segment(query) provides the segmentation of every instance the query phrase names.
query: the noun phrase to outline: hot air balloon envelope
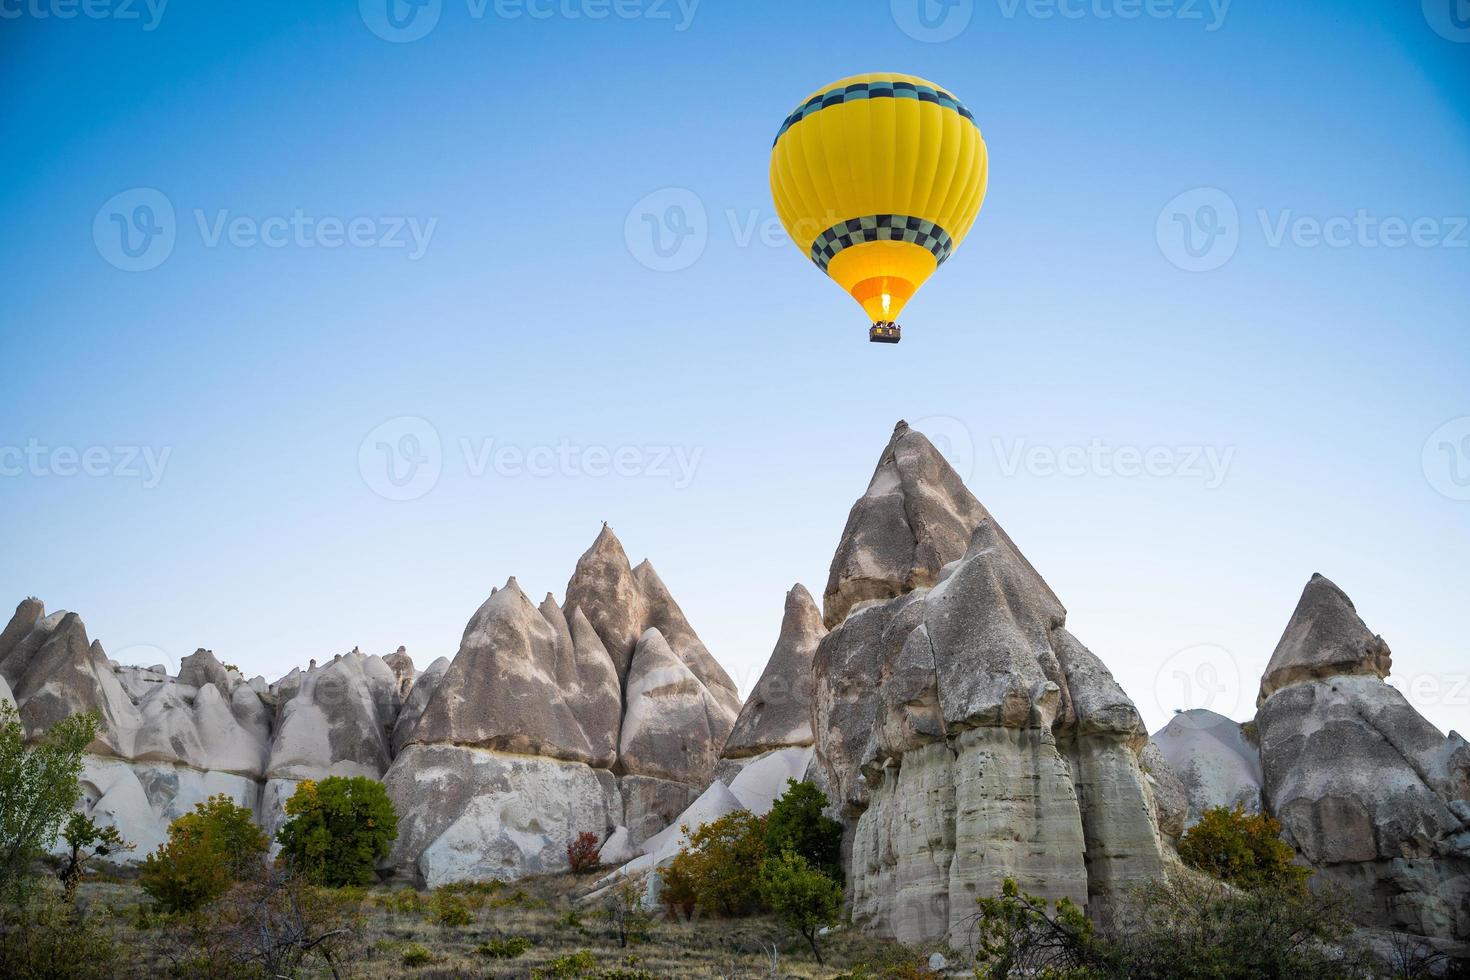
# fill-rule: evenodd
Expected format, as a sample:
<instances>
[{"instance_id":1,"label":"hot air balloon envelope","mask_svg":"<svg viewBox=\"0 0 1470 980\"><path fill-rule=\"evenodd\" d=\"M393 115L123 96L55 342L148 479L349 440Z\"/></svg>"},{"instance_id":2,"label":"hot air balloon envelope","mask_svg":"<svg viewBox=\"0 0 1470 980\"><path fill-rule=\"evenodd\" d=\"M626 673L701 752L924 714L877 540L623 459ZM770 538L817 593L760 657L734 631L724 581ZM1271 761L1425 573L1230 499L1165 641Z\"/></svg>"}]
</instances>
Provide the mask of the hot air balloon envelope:
<instances>
[{"instance_id":1,"label":"hot air balloon envelope","mask_svg":"<svg viewBox=\"0 0 1470 980\"><path fill-rule=\"evenodd\" d=\"M770 181L777 211L790 237L805 254L863 307L874 325L869 338L878 342L898 342L897 317L914 294L953 253L971 229L987 191L988 157L985 143L970 111L946 90L913 75L876 73L849 77L821 88L789 114L777 136L771 159Z\"/></svg>"}]
</instances>

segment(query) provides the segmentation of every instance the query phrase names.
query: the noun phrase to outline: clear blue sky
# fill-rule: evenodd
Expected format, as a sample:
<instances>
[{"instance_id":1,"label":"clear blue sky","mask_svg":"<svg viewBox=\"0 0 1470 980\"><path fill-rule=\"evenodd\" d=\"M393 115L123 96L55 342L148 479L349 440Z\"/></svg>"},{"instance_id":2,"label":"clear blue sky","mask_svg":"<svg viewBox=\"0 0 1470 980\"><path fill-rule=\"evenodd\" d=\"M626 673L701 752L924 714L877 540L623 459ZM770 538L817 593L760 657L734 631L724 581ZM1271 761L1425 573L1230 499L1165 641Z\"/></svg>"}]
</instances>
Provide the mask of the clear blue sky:
<instances>
[{"instance_id":1,"label":"clear blue sky","mask_svg":"<svg viewBox=\"0 0 1470 980\"><path fill-rule=\"evenodd\" d=\"M1465 598L1470 589L1470 286L1470 10L1429 3L1082 0L932 4L921 21L914 0L702 0L441 0L419 10L385 2L112 4L66 19L67 0L0 0L0 202L9 232L0 237L0 596L76 610L113 656L172 664L199 645L268 677L354 647L385 654L403 643L420 663L453 653L468 615L510 573L531 592L562 591L576 559L608 519L635 560L650 556L713 652L748 690L775 640L784 590L798 580L819 593L846 513L900 416L939 433L983 499L1068 604L1072 629L1110 665L1156 728L1173 708L1203 703L1248 718L1259 674L1311 572L1335 578L1394 649L1397 673L1440 727L1470 728ZM972 236L906 312L903 344L869 346L860 310L770 229L767 157L779 122L812 89L846 74L887 69L925 75L974 110L993 157L989 197ZM1194 463L1208 449L1224 472Z\"/></svg>"}]
</instances>

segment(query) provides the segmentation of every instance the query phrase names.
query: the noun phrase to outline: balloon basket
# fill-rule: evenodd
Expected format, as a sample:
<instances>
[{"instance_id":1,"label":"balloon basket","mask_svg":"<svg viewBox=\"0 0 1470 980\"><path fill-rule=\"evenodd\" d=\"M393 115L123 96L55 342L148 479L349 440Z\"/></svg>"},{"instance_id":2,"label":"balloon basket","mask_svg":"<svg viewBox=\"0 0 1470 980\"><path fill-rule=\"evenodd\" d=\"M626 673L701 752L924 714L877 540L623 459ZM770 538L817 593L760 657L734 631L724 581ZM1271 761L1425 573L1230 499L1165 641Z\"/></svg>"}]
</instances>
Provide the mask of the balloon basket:
<instances>
[{"instance_id":1,"label":"balloon basket","mask_svg":"<svg viewBox=\"0 0 1470 980\"><path fill-rule=\"evenodd\" d=\"M869 332L869 339L872 343L895 344L899 343L901 339L901 326L895 322L881 321L872 325Z\"/></svg>"}]
</instances>

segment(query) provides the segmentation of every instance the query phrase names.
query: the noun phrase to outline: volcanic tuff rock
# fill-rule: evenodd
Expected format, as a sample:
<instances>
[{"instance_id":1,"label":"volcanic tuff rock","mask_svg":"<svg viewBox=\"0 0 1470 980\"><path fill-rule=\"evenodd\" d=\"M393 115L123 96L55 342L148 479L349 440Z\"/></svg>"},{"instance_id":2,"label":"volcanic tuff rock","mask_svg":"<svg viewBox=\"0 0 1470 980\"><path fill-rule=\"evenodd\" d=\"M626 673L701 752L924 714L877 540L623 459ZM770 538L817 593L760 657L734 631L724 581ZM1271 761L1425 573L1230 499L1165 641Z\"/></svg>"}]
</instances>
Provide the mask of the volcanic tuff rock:
<instances>
[{"instance_id":1,"label":"volcanic tuff rock","mask_svg":"<svg viewBox=\"0 0 1470 980\"><path fill-rule=\"evenodd\" d=\"M940 568L963 555L973 530L988 514L926 438L899 421L864 494L852 507L832 564L824 598L824 623L830 630L842 621L855 604L869 600L888 599L935 583Z\"/></svg>"},{"instance_id":2,"label":"volcanic tuff rock","mask_svg":"<svg viewBox=\"0 0 1470 980\"><path fill-rule=\"evenodd\" d=\"M267 684L263 678L247 680L203 649L183 659L177 679L161 668L114 665L72 612L47 615L39 600L26 599L0 633L0 697L15 701L30 736L75 712L96 710L102 722L85 764L82 806L140 846L130 857L137 861L164 839L167 824L213 793L225 793L250 809L270 832L281 823L284 802L302 780L356 774L385 780L405 822L392 860L407 873L434 884L476 876L508 877L562 866L567 844L580 832L617 833L626 851L661 830L707 787L739 707L733 683L710 655L649 563L631 568L612 530L605 527L573 577L575 595L598 614L602 634L577 604L531 603L513 578L472 616L455 659L438 659L419 676L403 647L384 659L356 650ZM604 640L620 622L644 631L627 652L622 675Z\"/></svg>"},{"instance_id":3,"label":"volcanic tuff rock","mask_svg":"<svg viewBox=\"0 0 1470 980\"><path fill-rule=\"evenodd\" d=\"M813 734L811 725L812 665L818 644L826 633L819 610L807 589L798 583L787 593L784 614L777 643L759 680L751 692L721 753L725 759L746 758L776 749L813 744Z\"/></svg>"},{"instance_id":4,"label":"volcanic tuff rock","mask_svg":"<svg viewBox=\"0 0 1470 980\"><path fill-rule=\"evenodd\" d=\"M1262 678L1257 704L1259 708L1275 690L1304 680L1351 676L1388 677L1392 666L1391 652L1382 638L1368 631L1356 614L1355 607L1344 593L1320 574L1315 574L1310 581L1273 654Z\"/></svg>"},{"instance_id":5,"label":"volcanic tuff rock","mask_svg":"<svg viewBox=\"0 0 1470 980\"><path fill-rule=\"evenodd\" d=\"M1265 673L1257 718L1266 807L1282 822L1284 834L1327 881L1339 883L1367 905L1368 922L1441 939L1470 940L1470 745L1454 731L1446 738L1419 714L1398 691L1383 681L1391 659L1387 645L1367 628L1344 592L1319 574L1310 580Z\"/></svg>"},{"instance_id":6,"label":"volcanic tuff rock","mask_svg":"<svg viewBox=\"0 0 1470 980\"><path fill-rule=\"evenodd\" d=\"M816 649L813 718L817 763L847 829L854 919L906 942L937 940L962 928L978 896L993 894L1008 876L1028 891L1054 899L1066 897L1099 913L1128 885L1160 874L1171 853L1160 833L1152 785L1139 764L1148 737L1137 711L1099 660L1064 629L1065 611L1048 586L926 438L900 422L864 497L854 507L835 555L826 595L828 632Z\"/></svg>"},{"instance_id":7,"label":"volcanic tuff rock","mask_svg":"<svg viewBox=\"0 0 1470 980\"><path fill-rule=\"evenodd\" d=\"M620 682L626 680L639 640L651 629L657 629L674 653L733 716L740 712L741 702L736 685L706 649L648 560L633 568L612 529L605 524L599 536L579 560L566 589L565 610L580 609L611 656Z\"/></svg>"},{"instance_id":8,"label":"volcanic tuff rock","mask_svg":"<svg viewBox=\"0 0 1470 980\"><path fill-rule=\"evenodd\" d=\"M402 717L417 716L393 736L404 747L385 780L400 812L419 813L397 843L392 861L432 885L478 876L511 877L564 864L566 845L582 831L618 836L630 850L661 830L709 785L722 746L736 718L735 685L711 657L648 562L633 569L612 530L606 526L579 562L561 606L551 596L534 606L513 579L492 594L468 624L458 653L420 705L412 690Z\"/></svg>"},{"instance_id":9,"label":"volcanic tuff rock","mask_svg":"<svg viewBox=\"0 0 1470 980\"><path fill-rule=\"evenodd\" d=\"M1192 709L1175 715L1168 724L1152 737L1163 758L1182 783L1188 799L1188 825L1194 825L1206 809L1242 805L1247 812L1260 813L1262 776L1257 748L1246 738L1241 724L1208 709Z\"/></svg>"}]
</instances>

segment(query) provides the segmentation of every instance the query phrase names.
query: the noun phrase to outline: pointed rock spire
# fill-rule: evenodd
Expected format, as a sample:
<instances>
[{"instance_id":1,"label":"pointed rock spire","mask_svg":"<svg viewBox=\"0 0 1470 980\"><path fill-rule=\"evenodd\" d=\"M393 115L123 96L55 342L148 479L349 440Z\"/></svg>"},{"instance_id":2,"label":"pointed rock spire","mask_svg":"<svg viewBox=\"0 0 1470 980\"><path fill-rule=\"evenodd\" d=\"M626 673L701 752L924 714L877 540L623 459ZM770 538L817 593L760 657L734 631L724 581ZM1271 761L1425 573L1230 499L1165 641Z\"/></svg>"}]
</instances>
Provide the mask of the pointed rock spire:
<instances>
[{"instance_id":1,"label":"pointed rock spire","mask_svg":"<svg viewBox=\"0 0 1470 980\"><path fill-rule=\"evenodd\" d=\"M824 596L824 622L828 629L835 627L858 602L885 599L936 583L943 566L964 556L972 532L988 514L928 438L899 421L863 496L853 505L833 560Z\"/></svg>"},{"instance_id":2,"label":"pointed rock spire","mask_svg":"<svg viewBox=\"0 0 1470 980\"><path fill-rule=\"evenodd\" d=\"M744 758L775 749L812 744L811 703L813 692L813 660L822 637L826 635L820 612L808 590L798 582L786 595L784 615L775 647L761 676L748 698L722 751L722 758Z\"/></svg>"},{"instance_id":3,"label":"pointed rock spire","mask_svg":"<svg viewBox=\"0 0 1470 980\"><path fill-rule=\"evenodd\" d=\"M1277 690L1300 681L1338 676L1367 675L1385 678L1389 675L1392 661L1388 644L1365 625L1347 595L1332 582L1320 574L1314 574L1305 589L1281 639L1278 643L1262 678L1257 704L1261 704Z\"/></svg>"},{"instance_id":4,"label":"pointed rock spire","mask_svg":"<svg viewBox=\"0 0 1470 980\"><path fill-rule=\"evenodd\" d=\"M597 633L615 665L620 681L626 677L631 659L641 633L645 614L642 597L625 551L610 526L604 523L592 546L580 557L566 590L565 608L580 608Z\"/></svg>"}]
</instances>

